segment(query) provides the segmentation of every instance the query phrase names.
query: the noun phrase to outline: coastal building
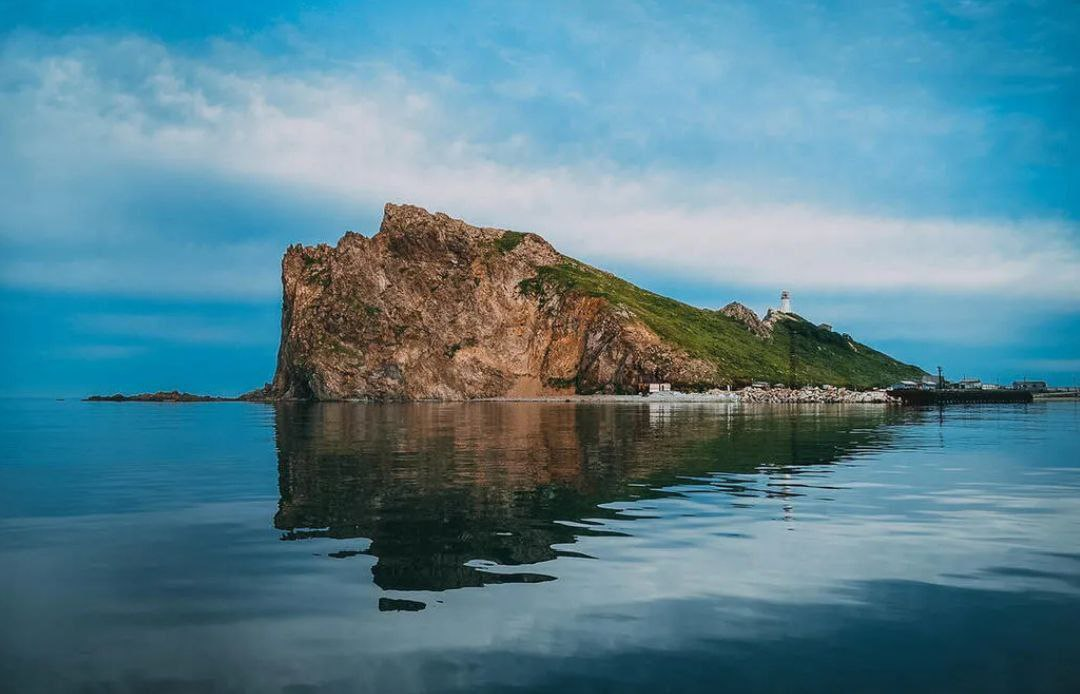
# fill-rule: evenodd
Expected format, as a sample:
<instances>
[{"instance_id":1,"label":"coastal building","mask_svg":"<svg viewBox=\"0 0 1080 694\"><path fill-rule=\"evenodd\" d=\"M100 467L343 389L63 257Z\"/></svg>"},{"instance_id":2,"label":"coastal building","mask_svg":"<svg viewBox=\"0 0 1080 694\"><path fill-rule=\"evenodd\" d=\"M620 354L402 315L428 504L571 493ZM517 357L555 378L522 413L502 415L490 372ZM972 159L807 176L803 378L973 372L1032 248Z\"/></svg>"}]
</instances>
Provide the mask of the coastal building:
<instances>
[{"instance_id":1,"label":"coastal building","mask_svg":"<svg viewBox=\"0 0 1080 694\"><path fill-rule=\"evenodd\" d=\"M978 390L982 388L981 380L977 378L964 378L952 385L953 388L963 390Z\"/></svg>"},{"instance_id":2,"label":"coastal building","mask_svg":"<svg viewBox=\"0 0 1080 694\"><path fill-rule=\"evenodd\" d=\"M671 383L648 383L646 388L646 392L650 394L660 392L671 392Z\"/></svg>"},{"instance_id":3,"label":"coastal building","mask_svg":"<svg viewBox=\"0 0 1080 694\"><path fill-rule=\"evenodd\" d=\"M786 290L782 290L780 298L780 303L779 312L784 313L791 313L791 308L790 293Z\"/></svg>"},{"instance_id":4,"label":"coastal building","mask_svg":"<svg viewBox=\"0 0 1080 694\"><path fill-rule=\"evenodd\" d=\"M1048 387L1046 382L1041 380L1020 380L1012 382L1012 388L1016 390L1023 390L1031 392L1038 392L1040 393L1048 391Z\"/></svg>"},{"instance_id":5,"label":"coastal building","mask_svg":"<svg viewBox=\"0 0 1080 694\"><path fill-rule=\"evenodd\" d=\"M938 382L936 377L927 374L916 380L902 380L888 387L889 390L933 390L937 389Z\"/></svg>"}]
</instances>

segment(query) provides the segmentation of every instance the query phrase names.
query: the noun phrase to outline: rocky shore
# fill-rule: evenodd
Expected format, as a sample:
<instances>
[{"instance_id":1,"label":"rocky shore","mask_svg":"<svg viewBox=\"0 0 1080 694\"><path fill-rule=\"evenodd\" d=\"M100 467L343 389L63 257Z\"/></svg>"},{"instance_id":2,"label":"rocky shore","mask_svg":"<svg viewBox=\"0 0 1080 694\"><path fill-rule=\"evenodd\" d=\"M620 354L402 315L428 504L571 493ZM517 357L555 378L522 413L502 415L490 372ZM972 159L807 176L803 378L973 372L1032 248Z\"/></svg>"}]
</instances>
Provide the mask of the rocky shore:
<instances>
[{"instance_id":1,"label":"rocky shore","mask_svg":"<svg viewBox=\"0 0 1080 694\"><path fill-rule=\"evenodd\" d=\"M899 399L888 396L884 390L860 391L831 386L794 388L776 387L764 388L748 387L737 390L715 389L699 392L668 391L653 393L645 397L638 395L597 394L589 395L533 396L481 398L481 400L505 402L550 402L554 401L596 403L624 402L628 403L655 402L708 402L780 404L787 403L876 403L880 404L899 403ZM272 402L271 398L261 397L261 391L235 398L199 395L176 391L162 391L153 393L101 395L88 396L85 400L92 402L166 402L177 403L239 401ZM344 401L377 402L372 400L347 399Z\"/></svg>"},{"instance_id":2,"label":"rocky shore","mask_svg":"<svg viewBox=\"0 0 1080 694\"><path fill-rule=\"evenodd\" d=\"M199 395L177 391L160 391L152 393L143 393L127 395L118 393L111 395L92 395L84 399L89 402L171 402L176 403L185 402L210 402L231 401L237 399L204 395Z\"/></svg>"},{"instance_id":3,"label":"rocky shore","mask_svg":"<svg viewBox=\"0 0 1080 694\"><path fill-rule=\"evenodd\" d=\"M812 404L816 403L857 404L869 403L884 404L899 404L899 399L888 396L884 390L873 390L861 391L832 386L817 387L806 387L795 389L779 387L762 388L748 387L736 390L714 389L701 392L668 391L653 393L647 396L635 395L581 395L525 397L498 397L489 400L505 402L549 402L553 401L599 403L620 402L635 403L650 402L709 402L781 404Z\"/></svg>"},{"instance_id":4,"label":"rocky shore","mask_svg":"<svg viewBox=\"0 0 1080 694\"><path fill-rule=\"evenodd\" d=\"M891 397L883 390L874 390L860 391L834 386L824 386L820 387L807 387L792 389L782 387L766 388L747 387L736 392L741 402L750 403L900 403L899 399Z\"/></svg>"}]
</instances>

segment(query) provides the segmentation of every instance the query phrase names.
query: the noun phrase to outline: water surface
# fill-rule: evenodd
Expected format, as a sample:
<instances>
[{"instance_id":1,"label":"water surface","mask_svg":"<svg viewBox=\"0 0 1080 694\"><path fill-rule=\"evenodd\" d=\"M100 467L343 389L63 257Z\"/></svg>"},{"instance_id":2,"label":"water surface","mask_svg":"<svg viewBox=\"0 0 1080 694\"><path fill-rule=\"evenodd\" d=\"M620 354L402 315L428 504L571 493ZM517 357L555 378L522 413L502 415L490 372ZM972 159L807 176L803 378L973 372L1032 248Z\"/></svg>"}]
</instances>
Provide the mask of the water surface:
<instances>
[{"instance_id":1,"label":"water surface","mask_svg":"<svg viewBox=\"0 0 1080 694\"><path fill-rule=\"evenodd\" d=\"M394 405L153 404L3 401L0 405L0 676L12 691L465 691L489 690L648 691L1080 691L1080 407L1075 402L920 410L864 406L750 407L718 403L604 404L489 403Z\"/></svg>"}]
</instances>

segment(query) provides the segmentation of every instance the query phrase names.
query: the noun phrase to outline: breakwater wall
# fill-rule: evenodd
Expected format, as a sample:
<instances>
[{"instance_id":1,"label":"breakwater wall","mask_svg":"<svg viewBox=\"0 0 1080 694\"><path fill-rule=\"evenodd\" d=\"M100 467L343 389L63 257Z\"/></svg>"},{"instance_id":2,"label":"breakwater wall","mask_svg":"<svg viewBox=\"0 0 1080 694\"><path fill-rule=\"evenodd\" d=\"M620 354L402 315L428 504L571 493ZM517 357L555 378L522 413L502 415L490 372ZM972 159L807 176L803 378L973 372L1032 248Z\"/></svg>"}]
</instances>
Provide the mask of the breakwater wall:
<instances>
[{"instance_id":1,"label":"breakwater wall","mask_svg":"<svg viewBox=\"0 0 1080 694\"><path fill-rule=\"evenodd\" d=\"M882 390L857 391L841 387L824 386L822 387L785 388L761 388L749 387L734 391L742 403L881 403L898 402Z\"/></svg>"},{"instance_id":2,"label":"breakwater wall","mask_svg":"<svg viewBox=\"0 0 1080 694\"><path fill-rule=\"evenodd\" d=\"M888 391L889 396L897 398L904 404L917 406L951 404L1008 403L1029 403L1033 401L1032 393L1026 391L1001 389L989 390L934 390L898 389Z\"/></svg>"}]
</instances>

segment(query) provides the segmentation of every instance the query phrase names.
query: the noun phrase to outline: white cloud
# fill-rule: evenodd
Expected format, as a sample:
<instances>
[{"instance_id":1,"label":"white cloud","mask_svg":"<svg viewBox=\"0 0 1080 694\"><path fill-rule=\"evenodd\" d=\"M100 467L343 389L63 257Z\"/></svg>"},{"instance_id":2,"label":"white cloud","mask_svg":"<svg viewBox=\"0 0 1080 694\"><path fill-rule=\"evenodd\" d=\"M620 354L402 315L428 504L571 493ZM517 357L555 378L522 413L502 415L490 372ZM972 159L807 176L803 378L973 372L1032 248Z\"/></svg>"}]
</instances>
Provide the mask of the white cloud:
<instances>
[{"instance_id":1,"label":"white cloud","mask_svg":"<svg viewBox=\"0 0 1080 694\"><path fill-rule=\"evenodd\" d=\"M117 249L114 257L90 251L85 258L10 258L0 262L0 281L11 286L38 290L87 291L121 294L138 293L156 295L207 298L259 299L280 294L278 260L279 251L266 248L259 254L241 244L223 242L221 249L170 247L167 242L147 242L159 256L134 258Z\"/></svg>"},{"instance_id":2,"label":"white cloud","mask_svg":"<svg viewBox=\"0 0 1080 694\"><path fill-rule=\"evenodd\" d=\"M93 361L104 360L121 360L136 356L146 351L146 347L134 345L90 344L73 346L56 351L55 356L62 358Z\"/></svg>"},{"instance_id":3,"label":"white cloud","mask_svg":"<svg viewBox=\"0 0 1080 694\"><path fill-rule=\"evenodd\" d=\"M263 326L252 320L233 316L218 318L189 315L143 313L139 314L121 314L105 313L79 315L73 320L77 328L90 333L164 341L168 342L235 345L240 344L265 344L270 336L264 334Z\"/></svg>"},{"instance_id":4,"label":"white cloud","mask_svg":"<svg viewBox=\"0 0 1080 694\"><path fill-rule=\"evenodd\" d=\"M993 220L905 219L769 201L764 191L748 196L732 184L667 170L643 173L596 161L569 161L560 166L504 157L521 149L519 132L496 144L467 138L469 114L450 111L436 92L386 69L360 65L361 74L242 72L173 54L160 45L136 39L111 43L86 37L36 48L15 41L8 45L0 78L5 147L24 170L4 172L9 177L49 179L58 167L72 167L77 182L93 183L94 171L133 165L184 169L265 186L269 194L319 195L375 207L388 200L415 203L477 223L536 231L564 251L601 266L609 262L632 263L703 280L750 286L819 289L958 292L1045 297L1075 296L1080 288L1080 259L1075 230L1066 222L1044 219ZM54 241L70 236L112 239L96 256L10 255L0 263L1 281L20 286L270 296L277 294L277 249L222 240L221 248L178 249L179 263L166 240L145 241L156 233L129 219L123 238L146 247L138 268L119 252L121 240L96 224L103 215L32 230L16 218L0 228L9 243L35 247L30 234ZM27 219L55 216L70 200L45 200ZM92 210L109 210L107 199L86 203ZM31 209L28 201L11 200L14 209ZM324 229L331 242L343 229Z\"/></svg>"},{"instance_id":5,"label":"white cloud","mask_svg":"<svg viewBox=\"0 0 1080 694\"><path fill-rule=\"evenodd\" d=\"M1021 367L1034 370L1037 372L1048 372L1058 374L1070 374L1075 375L1080 374L1080 358L1067 358L1063 359L1033 359L1022 362Z\"/></svg>"}]
</instances>

